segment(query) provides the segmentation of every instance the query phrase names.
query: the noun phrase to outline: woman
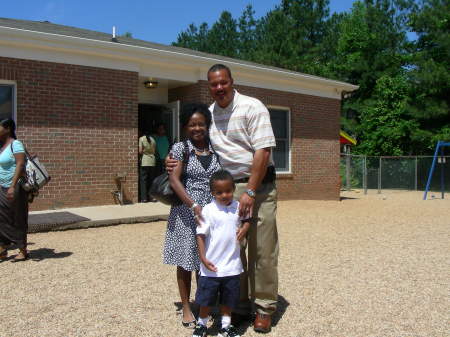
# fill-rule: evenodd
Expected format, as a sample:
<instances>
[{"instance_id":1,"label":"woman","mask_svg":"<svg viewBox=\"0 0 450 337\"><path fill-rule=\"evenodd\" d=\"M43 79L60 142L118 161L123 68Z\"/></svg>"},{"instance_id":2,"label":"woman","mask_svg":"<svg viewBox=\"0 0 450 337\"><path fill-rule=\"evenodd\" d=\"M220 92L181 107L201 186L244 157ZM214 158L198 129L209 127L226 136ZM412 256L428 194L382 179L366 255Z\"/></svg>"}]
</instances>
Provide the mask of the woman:
<instances>
[{"instance_id":1,"label":"woman","mask_svg":"<svg viewBox=\"0 0 450 337\"><path fill-rule=\"evenodd\" d=\"M7 257L7 248L10 244L14 244L18 247L19 252L14 259L16 261L22 261L28 259L27 244L28 216L28 197L26 193L19 183L19 179L24 175L25 159L25 150L23 145L20 141L16 140L15 129L16 129L15 122L11 119L0 120L0 144L2 144L0 151L0 260L5 260Z\"/></svg>"},{"instance_id":2,"label":"woman","mask_svg":"<svg viewBox=\"0 0 450 337\"><path fill-rule=\"evenodd\" d=\"M152 183L156 175L156 158L155 160L156 145L155 140L151 137L149 132L145 132L143 136L139 138L138 147L139 154L141 155L140 166L140 202L145 203L149 201L153 202L155 200L149 196L149 190Z\"/></svg>"},{"instance_id":3,"label":"woman","mask_svg":"<svg viewBox=\"0 0 450 337\"><path fill-rule=\"evenodd\" d=\"M198 270L200 265L196 240L196 221L201 215L202 207L212 201L209 186L209 180L212 174L220 168L218 157L213 152L209 142L208 133L211 120L211 114L206 105L198 104L191 104L184 108L180 117L180 123L188 138L185 142L175 143L170 154L179 162L169 177L171 186L182 202L179 206L172 206L169 216L164 249L164 263L178 266L176 272L183 313L182 323L184 327L194 328L196 321L189 304L191 285L191 273Z\"/></svg>"},{"instance_id":4,"label":"woman","mask_svg":"<svg viewBox=\"0 0 450 337\"><path fill-rule=\"evenodd\" d=\"M157 124L155 129L156 131L153 137L156 143L156 158L157 174L161 174L163 171L163 160L167 157L169 150L171 144L170 143L169 139L166 134L166 128L164 123Z\"/></svg>"}]
</instances>

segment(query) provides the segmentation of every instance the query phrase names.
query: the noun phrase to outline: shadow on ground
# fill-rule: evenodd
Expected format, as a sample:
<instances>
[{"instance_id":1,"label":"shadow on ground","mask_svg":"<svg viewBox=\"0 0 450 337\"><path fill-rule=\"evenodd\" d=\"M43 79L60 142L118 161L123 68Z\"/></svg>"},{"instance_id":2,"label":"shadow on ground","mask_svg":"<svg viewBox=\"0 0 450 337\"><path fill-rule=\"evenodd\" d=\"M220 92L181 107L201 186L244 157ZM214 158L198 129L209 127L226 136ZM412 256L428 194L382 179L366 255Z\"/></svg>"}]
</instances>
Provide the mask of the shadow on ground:
<instances>
[{"instance_id":1,"label":"shadow on ground","mask_svg":"<svg viewBox=\"0 0 450 337\"><path fill-rule=\"evenodd\" d=\"M37 248L39 249L29 250L29 260L38 262L47 259L55 259L64 258L72 255L72 252L55 252L55 249L47 248ZM12 245L8 247L8 257L5 261L12 260L17 254L18 247L16 245ZM27 242L27 246L31 246L35 243L31 242ZM17 251L13 253L11 251Z\"/></svg>"},{"instance_id":2,"label":"shadow on ground","mask_svg":"<svg viewBox=\"0 0 450 337\"><path fill-rule=\"evenodd\" d=\"M29 258L34 261L38 262L47 259L56 259L65 258L72 255L74 253L70 252L55 252L55 250L50 248L38 248L40 249L31 250L29 253Z\"/></svg>"}]
</instances>

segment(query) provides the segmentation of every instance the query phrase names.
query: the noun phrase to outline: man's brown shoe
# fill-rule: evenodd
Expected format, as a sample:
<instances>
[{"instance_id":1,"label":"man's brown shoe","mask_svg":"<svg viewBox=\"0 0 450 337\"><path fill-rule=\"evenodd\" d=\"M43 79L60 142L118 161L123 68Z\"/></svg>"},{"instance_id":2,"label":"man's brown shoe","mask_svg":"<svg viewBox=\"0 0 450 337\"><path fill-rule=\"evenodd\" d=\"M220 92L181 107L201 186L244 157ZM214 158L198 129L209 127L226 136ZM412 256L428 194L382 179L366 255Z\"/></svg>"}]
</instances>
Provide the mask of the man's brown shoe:
<instances>
[{"instance_id":1,"label":"man's brown shoe","mask_svg":"<svg viewBox=\"0 0 450 337\"><path fill-rule=\"evenodd\" d=\"M270 332L271 328L271 316L266 314L257 313L256 316L254 323L254 331L262 333L266 333Z\"/></svg>"}]
</instances>

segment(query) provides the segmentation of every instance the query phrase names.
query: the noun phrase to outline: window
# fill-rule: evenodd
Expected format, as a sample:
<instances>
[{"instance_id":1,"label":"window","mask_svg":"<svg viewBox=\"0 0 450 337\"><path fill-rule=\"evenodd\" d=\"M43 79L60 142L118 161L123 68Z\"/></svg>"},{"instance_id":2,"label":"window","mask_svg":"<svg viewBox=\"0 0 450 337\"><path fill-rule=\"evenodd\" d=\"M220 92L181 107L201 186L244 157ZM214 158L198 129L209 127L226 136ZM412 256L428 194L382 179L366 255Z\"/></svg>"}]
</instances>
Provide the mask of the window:
<instances>
[{"instance_id":1,"label":"window","mask_svg":"<svg viewBox=\"0 0 450 337\"><path fill-rule=\"evenodd\" d=\"M8 118L13 118L14 120L15 114L15 84L7 84L0 82L0 120Z\"/></svg>"},{"instance_id":2,"label":"window","mask_svg":"<svg viewBox=\"0 0 450 337\"><path fill-rule=\"evenodd\" d=\"M276 147L273 151L273 158L275 163L276 171L279 173L286 173L290 172L290 110L287 108L269 107L269 109L272 126L276 140Z\"/></svg>"}]
</instances>

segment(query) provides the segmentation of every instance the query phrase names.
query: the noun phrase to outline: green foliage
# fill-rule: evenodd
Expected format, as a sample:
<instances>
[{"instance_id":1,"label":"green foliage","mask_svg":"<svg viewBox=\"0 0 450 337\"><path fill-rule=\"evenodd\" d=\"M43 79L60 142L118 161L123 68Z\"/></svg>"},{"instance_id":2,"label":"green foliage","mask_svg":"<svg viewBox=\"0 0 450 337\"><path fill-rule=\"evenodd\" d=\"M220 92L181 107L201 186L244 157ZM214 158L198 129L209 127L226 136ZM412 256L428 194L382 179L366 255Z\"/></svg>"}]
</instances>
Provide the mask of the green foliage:
<instances>
[{"instance_id":1,"label":"green foliage","mask_svg":"<svg viewBox=\"0 0 450 337\"><path fill-rule=\"evenodd\" d=\"M324 58L322 54L322 43L329 27L326 22L329 15L329 0L306 0L302 1L294 0L283 0L281 4L261 19L257 27L257 49L254 60L261 63L313 74L322 73Z\"/></svg>"},{"instance_id":2,"label":"green foliage","mask_svg":"<svg viewBox=\"0 0 450 337\"><path fill-rule=\"evenodd\" d=\"M248 5L242 14L238 21L238 37L239 41L237 50L237 54L239 58L247 60L251 60L254 58L254 54L256 50L256 29L257 21L254 17L255 13L251 5Z\"/></svg>"},{"instance_id":3,"label":"green foliage","mask_svg":"<svg viewBox=\"0 0 450 337\"><path fill-rule=\"evenodd\" d=\"M411 97L415 97L410 106L410 117L420 122L420 128L413 136L413 140L418 144L418 153L428 153L433 150L437 140L450 141L450 117L449 112L450 100L450 4L447 0L428 0L410 14L410 24L413 30L417 33L418 37L414 44L413 59L413 67L409 73L412 86Z\"/></svg>"},{"instance_id":4,"label":"green foliage","mask_svg":"<svg viewBox=\"0 0 450 337\"><path fill-rule=\"evenodd\" d=\"M391 155L401 155L412 152L410 138L411 134L418 125L414 120L408 119L407 110L409 98L408 95L408 84L404 76L390 77L386 75L377 80L373 95L366 103L360 117L360 123L357 130L360 137L359 141L360 145L356 148L359 153L378 156L388 153Z\"/></svg>"},{"instance_id":5,"label":"green foliage","mask_svg":"<svg viewBox=\"0 0 450 337\"><path fill-rule=\"evenodd\" d=\"M344 99L341 120L342 128L359 139L355 152L371 155L431 154L437 140L450 141L449 89L450 77L449 69L450 51L449 22L450 10L448 0L425 0L419 5L413 0L363 0L355 1L351 10L344 13L330 15L329 0L280 0L280 4L257 20L252 6L248 5L237 20L226 10L210 28L205 22L198 26L191 24L186 31L180 33L174 45L211 53L237 58L348 82L359 85L359 89ZM408 41L407 33L417 33L417 40Z\"/></svg>"},{"instance_id":6,"label":"green foliage","mask_svg":"<svg viewBox=\"0 0 450 337\"><path fill-rule=\"evenodd\" d=\"M238 41L237 22L233 18L230 12L224 11L221 15L218 21L214 23L210 30L209 30L207 39L208 43L208 47L211 53L232 57L236 57L237 53L236 46L237 48Z\"/></svg>"},{"instance_id":7,"label":"green foliage","mask_svg":"<svg viewBox=\"0 0 450 337\"><path fill-rule=\"evenodd\" d=\"M133 38L132 37L132 33L128 31L127 31L123 34L119 35L119 37Z\"/></svg>"}]
</instances>

